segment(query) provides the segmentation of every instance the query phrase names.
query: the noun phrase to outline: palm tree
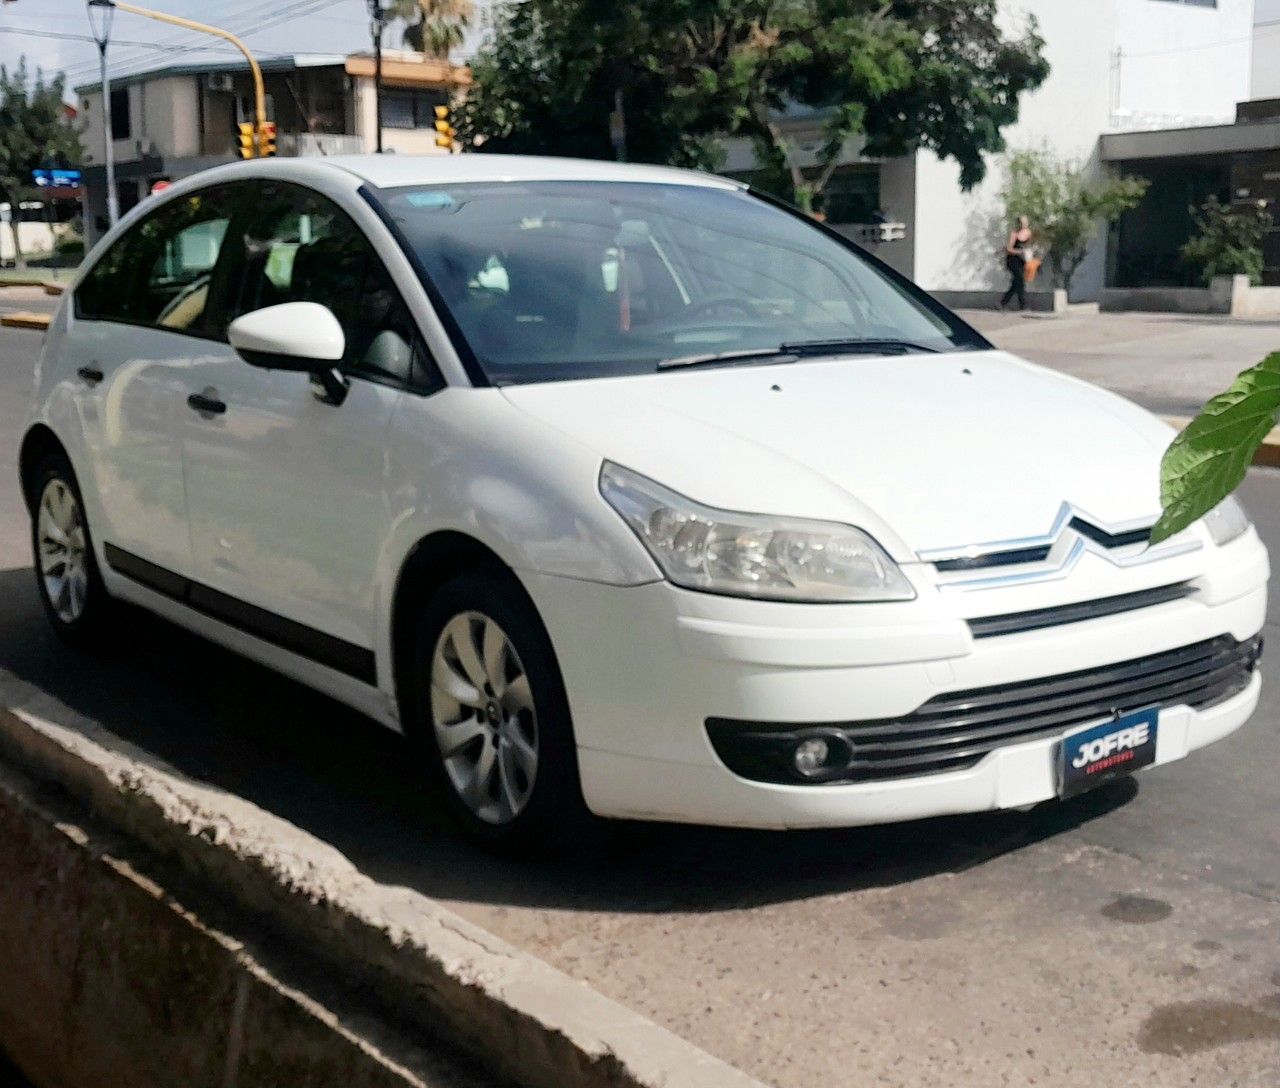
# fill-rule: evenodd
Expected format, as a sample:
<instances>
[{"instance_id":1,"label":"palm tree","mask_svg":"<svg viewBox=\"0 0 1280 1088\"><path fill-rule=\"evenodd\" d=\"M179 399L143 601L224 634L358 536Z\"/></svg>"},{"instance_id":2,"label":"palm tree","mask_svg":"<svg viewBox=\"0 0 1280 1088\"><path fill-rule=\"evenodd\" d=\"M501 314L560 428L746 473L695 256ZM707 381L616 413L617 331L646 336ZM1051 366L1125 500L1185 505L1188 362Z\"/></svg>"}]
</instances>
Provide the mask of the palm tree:
<instances>
[{"instance_id":1,"label":"palm tree","mask_svg":"<svg viewBox=\"0 0 1280 1088\"><path fill-rule=\"evenodd\" d=\"M466 29L470 24L474 14L474 0L390 0L388 11L391 19L405 23L403 38L405 47L446 60L451 50L462 43Z\"/></svg>"}]
</instances>

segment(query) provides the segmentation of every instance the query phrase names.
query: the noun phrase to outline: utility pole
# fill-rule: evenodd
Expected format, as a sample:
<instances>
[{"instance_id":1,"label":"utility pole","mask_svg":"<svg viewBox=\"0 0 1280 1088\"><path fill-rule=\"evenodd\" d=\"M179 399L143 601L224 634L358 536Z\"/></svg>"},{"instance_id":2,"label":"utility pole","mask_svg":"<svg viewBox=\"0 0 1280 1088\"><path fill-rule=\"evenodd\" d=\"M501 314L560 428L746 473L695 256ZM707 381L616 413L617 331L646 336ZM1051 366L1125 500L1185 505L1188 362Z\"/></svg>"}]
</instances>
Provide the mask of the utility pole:
<instances>
[{"instance_id":1,"label":"utility pole","mask_svg":"<svg viewBox=\"0 0 1280 1088\"><path fill-rule=\"evenodd\" d=\"M114 4L109 0L88 0L87 9L90 25L99 53L104 140L107 217L109 227L114 227L119 217L118 199L115 179L112 117L110 90L107 65L107 50L114 13Z\"/></svg>"},{"instance_id":2,"label":"utility pole","mask_svg":"<svg viewBox=\"0 0 1280 1088\"><path fill-rule=\"evenodd\" d=\"M374 84L375 88L375 108L376 152L380 154L383 150L382 74L382 43L386 14L380 0L368 0L370 19L370 28L374 46L375 66Z\"/></svg>"},{"instance_id":3,"label":"utility pole","mask_svg":"<svg viewBox=\"0 0 1280 1088\"><path fill-rule=\"evenodd\" d=\"M614 108L609 118L611 142L614 148L616 160L620 162L627 162L627 142L626 121L623 92L620 88L615 91L614 100Z\"/></svg>"}]
</instances>

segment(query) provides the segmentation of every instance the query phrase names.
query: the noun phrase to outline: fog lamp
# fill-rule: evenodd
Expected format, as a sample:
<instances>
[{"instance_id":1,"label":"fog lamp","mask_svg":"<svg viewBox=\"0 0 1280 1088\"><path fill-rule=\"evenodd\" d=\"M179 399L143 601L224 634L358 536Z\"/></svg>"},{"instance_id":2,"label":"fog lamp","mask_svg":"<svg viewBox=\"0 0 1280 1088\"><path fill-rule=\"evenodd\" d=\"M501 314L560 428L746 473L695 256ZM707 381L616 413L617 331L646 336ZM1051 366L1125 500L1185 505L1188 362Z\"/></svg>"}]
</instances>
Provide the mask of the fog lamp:
<instances>
[{"instance_id":1,"label":"fog lamp","mask_svg":"<svg viewBox=\"0 0 1280 1088\"><path fill-rule=\"evenodd\" d=\"M793 753L793 764L797 772L805 777L814 777L824 772L830 755L830 746L828 740L822 737L810 737L800 741L796 746Z\"/></svg>"}]
</instances>

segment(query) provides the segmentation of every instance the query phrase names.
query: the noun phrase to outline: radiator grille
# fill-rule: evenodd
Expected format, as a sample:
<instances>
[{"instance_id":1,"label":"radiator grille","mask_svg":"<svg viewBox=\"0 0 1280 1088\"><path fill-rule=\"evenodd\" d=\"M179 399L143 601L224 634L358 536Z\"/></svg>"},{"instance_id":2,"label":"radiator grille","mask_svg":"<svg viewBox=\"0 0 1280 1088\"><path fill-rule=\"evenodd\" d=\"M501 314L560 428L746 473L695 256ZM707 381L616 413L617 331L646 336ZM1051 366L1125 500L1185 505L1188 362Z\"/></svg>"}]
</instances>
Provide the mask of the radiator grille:
<instances>
[{"instance_id":1,"label":"radiator grille","mask_svg":"<svg viewBox=\"0 0 1280 1088\"><path fill-rule=\"evenodd\" d=\"M799 776L791 766L791 753L800 738L818 733L843 737L852 753L846 765L831 768L821 782L864 781L923 775L968 768L999 747L1056 734L1116 712L1181 705L1204 709L1245 689L1262 652L1261 636L1243 642L1224 636L1182 648L1098 668L1034 680L939 695L905 717L889 720L795 724L709 719L706 724L713 746L729 768L744 777L771 782L816 782Z\"/></svg>"}]
</instances>

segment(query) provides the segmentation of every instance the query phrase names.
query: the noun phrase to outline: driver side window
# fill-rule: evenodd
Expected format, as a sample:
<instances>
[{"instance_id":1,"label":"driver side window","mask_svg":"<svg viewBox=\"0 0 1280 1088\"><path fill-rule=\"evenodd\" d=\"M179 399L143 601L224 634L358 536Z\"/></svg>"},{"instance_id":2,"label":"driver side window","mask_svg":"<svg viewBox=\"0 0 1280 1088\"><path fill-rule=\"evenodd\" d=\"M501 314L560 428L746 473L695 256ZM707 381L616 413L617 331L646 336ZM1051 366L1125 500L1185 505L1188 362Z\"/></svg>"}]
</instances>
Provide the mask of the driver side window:
<instances>
[{"instance_id":1,"label":"driver side window","mask_svg":"<svg viewBox=\"0 0 1280 1088\"><path fill-rule=\"evenodd\" d=\"M406 306L381 260L363 233L341 209L321 195L289 184L263 184L244 232L244 271L238 298L232 298L229 318L280 303L307 301L327 306L342 327L347 344L341 368L352 375L419 387L432 385L426 353Z\"/></svg>"}]
</instances>

